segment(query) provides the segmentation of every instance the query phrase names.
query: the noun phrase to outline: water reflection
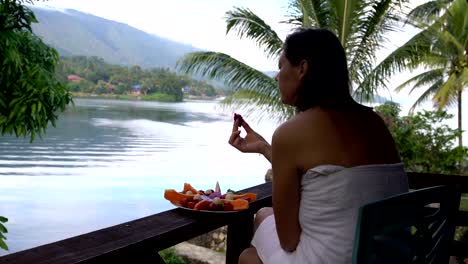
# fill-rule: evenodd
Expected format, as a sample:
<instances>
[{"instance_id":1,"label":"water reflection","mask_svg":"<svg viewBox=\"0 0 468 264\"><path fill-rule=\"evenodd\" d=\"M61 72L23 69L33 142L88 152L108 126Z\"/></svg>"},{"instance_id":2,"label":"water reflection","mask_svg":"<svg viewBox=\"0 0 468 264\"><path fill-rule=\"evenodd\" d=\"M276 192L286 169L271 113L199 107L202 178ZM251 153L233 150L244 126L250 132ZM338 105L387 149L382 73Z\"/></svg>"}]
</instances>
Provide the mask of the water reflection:
<instances>
[{"instance_id":1,"label":"water reflection","mask_svg":"<svg viewBox=\"0 0 468 264\"><path fill-rule=\"evenodd\" d=\"M265 171L269 168L269 162L255 154L241 154L228 145L227 140L232 126L230 113L221 111L216 102L159 103L87 99L76 99L76 105L61 115L56 128L50 128L42 140L37 140L31 145L27 139L0 137L0 215L8 216L8 242L12 252L28 248L170 209L171 205L162 198L163 191L167 188L181 188L183 182L190 182L201 189L212 188L218 180L223 188L239 189L262 183ZM260 124L251 124L266 138L270 138L275 125L265 121Z\"/></svg>"}]
</instances>

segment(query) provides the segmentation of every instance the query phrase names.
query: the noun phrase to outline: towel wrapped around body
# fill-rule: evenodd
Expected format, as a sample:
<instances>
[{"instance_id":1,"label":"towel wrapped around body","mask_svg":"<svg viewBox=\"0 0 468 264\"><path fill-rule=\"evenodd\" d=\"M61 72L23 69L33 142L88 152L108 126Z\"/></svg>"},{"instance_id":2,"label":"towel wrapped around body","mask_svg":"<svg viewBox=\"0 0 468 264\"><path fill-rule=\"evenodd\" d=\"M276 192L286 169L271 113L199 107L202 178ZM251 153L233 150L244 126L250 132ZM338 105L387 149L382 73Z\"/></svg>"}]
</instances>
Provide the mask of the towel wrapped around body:
<instances>
[{"instance_id":1,"label":"towel wrapped around body","mask_svg":"<svg viewBox=\"0 0 468 264\"><path fill-rule=\"evenodd\" d=\"M367 165L348 168L334 165L323 165L310 169L302 176L301 185L301 197L299 213L299 221L302 231L299 243L294 252L286 252L281 248L276 230L275 221L273 214L265 219L255 233L252 243L264 264L311 263L317 264L322 263L351 263L354 244L354 239L359 207L365 204L408 191L408 182L403 163L385 164Z\"/></svg>"}]
</instances>

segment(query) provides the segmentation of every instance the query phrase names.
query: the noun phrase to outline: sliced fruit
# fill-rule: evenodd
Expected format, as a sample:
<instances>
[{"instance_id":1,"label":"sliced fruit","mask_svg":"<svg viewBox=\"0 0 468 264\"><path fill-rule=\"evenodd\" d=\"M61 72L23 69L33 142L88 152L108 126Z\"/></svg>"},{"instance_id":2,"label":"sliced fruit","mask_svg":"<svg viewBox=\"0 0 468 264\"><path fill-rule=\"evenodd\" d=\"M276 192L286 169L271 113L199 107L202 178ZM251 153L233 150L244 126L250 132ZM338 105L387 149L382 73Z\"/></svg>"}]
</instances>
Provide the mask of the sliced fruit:
<instances>
[{"instance_id":1,"label":"sliced fruit","mask_svg":"<svg viewBox=\"0 0 468 264\"><path fill-rule=\"evenodd\" d=\"M189 203L188 201L187 207L191 209L194 209L196 203L194 201L190 201Z\"/></svg>"},{"instance_id":2,"label":"sliced fruit","mask_svg":"<svg viewBox=\"0 0 468 264\"><path fill-rule=\"evenodd\" d=\"M226 211L233 211L234 209L234 208L232 204L228 202L227 201L224 205L224 206L223 210Z\"/></svg>"},{"instance_id":3,"label":"sliced fruit","mask_svg":"<svg viewBox=\"0 0 468 264\"><path fill-rule=\"evenodd\" d=\"M209 210L209 207L211 203L211 201L207 200L203 200L199 202L194 206L195 211L196 210Z\"/></svg>"},{"instance_id":4,"label":"sliced fruit","mask_svg":"<svg viewBox=\"0 0 468 264\"><path fill-rule=\"evenodd\" d=\"M239 200L225 200L225 205L229 203L230 204L232 205L233 210L237 211L238 210L244 210L249 208L249 202L247 200L241 199L237 199Z\"/></svg>"},{"instance_id":5,"label":"sliced fruit","mask_svg":"<svg viewBox=\"0 0 468 264\"><path fill-rule=\"evenodd\" d=\"M180 206L184 207L188 207L188 200L186 199L182 199L184 200L179 201Z\"/></svg>"},{"instance_id":6,"label":"sliced fruit","mask_svg":"<svg viewBox=\"0 0 468 264\"><path fill-rule=\"evenodd\" d=\"M179 202L185 199L190 200L192 200L194 195L189 195L177 192L176 190L172 189L167 189L164 194L164 198L172 202L173 203L181 203Z\"/></svg>"},{"instance_id":7,"label":"sliced fruit","mask_svg":"<svg viewBox=\"0 0 468 264\"><path fill-rule=\"evenodd\" d=\"M199 192L188 183L184 183L184 186L183 193L187 193L185 192L190 191L193 193L191 194L196 194Z\"/></svg>"},{"instance_id":8,"label":"sliced fruit","mask_svg":"<svg viewBox=\"0 0 468 264\"><path fill-rule=\"evenodd\" d=\"M256 200L256 194L254 193L244 193L246 194L234 195L233 194L233 199L235 200L240 199L244 199L248 201L248 202L252 202Z\"/></svg>"}]
</instances>

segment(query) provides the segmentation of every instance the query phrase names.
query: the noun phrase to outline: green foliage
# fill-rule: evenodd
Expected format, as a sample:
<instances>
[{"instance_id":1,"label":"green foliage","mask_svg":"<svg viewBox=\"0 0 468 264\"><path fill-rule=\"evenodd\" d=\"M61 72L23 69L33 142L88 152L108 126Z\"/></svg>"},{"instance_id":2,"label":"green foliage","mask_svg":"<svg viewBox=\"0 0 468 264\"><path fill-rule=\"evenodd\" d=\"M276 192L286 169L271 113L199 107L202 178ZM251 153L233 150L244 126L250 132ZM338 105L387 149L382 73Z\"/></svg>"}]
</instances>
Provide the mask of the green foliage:
<instances>
[{"instance_id":1,"label":"green foliage","mask_svg":"<svg viewBox=\"0 0 468 264\"><path fill-rule=\"evenodd\" d=\"M164 102L178 102L175 96L173 95L166 94L162 93L154 93L152 94L143 96L142 99L143 100L157 101Z\"/></svg>"},{"instance_id":2,"label":"green foliage","mask_svg":"<svg viewBox=\"0 0 468 264\"><path fill-rule=\"evenodd\" d=\"M453 117L444 110L418 112L417 114L403 117L399 117L400 109L398 103L388 102L375 108L387 125L394 139L402 159L408 171L448 174L465 174L466 167L468 163L468 147L454 147L454 142L461 132L459 129L452 129L443 122Z\"/></svg>"},{"instance_id":3,"label":"green foliage","mask_svg":"<svg viewBox=\"0 0 468 264\"><path fill-rule=\"evenodd\" d=\"M462 114L461 105L462 93L468 86L468 59L467 55L468 45L468 15L466 11L468 7L466 0L432 0L417 7L409 13L407 21L422 30L403 45L394 51L377 66L365 79L364 83L368 86L385 87L387 79L391 76L404 70L414 70L420 67L424 67L426 71L411 78L396 88L397 92L411 85L410 93L417 89L425 89L421 96L415 101L412 109L431 98L438 110L453 105L458 105L459 109L458 124L460 130L462 126ZM459 146L462 146L462 134L459 134Z\"/></svg>"},{"instance_id":4,"label":"green foliage","mask_svg":"<svg viewBox=\"0 0 468 264\"><path fill-rule=\"evenodd\" d=\"M0 249L8 250L8 247L5 242L6 238L4 235L4 234L8 232L7 228L2 224L5 223L9 220L7 218L0 216Z\"/></svg>"},{"instance_id":5,"label":"green foliage","mask_svg":"<svg viewBox=\"0 0 468 264\"><path fill-rule=\"evenodd\" d=\"M57 52L43 43L31 30L31 23L37 22L32 12L26 7L22 5L22 1L0 0L0 130L2 134L14 134L18 136L29 136L32 142L37 134L41 136L50 122L54 126L57 119L57 112L64 110L71 101L71 96L65 87L55 77L55 68L58 58Z\"/></svg>"},{"instance_id":6,"label":"green foliage","mask_svg":"<svg viewBox=\"0 0 468 264\"><path fill-rule=\"evenodd\" d=\"M75 56L73 57L64 57L60 58L59 66L56 72L57 78L65 80L67 86L71 92L104 95L123 95L118 98L125 98L136 99L132 96L123 96L129 94L133 91L135 85L140 85L140 92L143 100L153 100L173 102L179 102L183 100L183 95L182 88L189 86L197 95L215 96L221 93L213 87L201 81L194 80L186 76L178 75L168 69L162 68L157 68L145 70L138 66L128 67L108 64L100 58L96 57ZM76 75L81 79L68 81L68 75Z\"/></svg>"},{"instance_id":7,"label":"green foliage","mask_svg":"<svg viewBox=\"0 0 468 264\"><path fill-rule=\"evenodd\" d=\"M175 252L173 248L169 248L159 252L160 255L164 262L168 264L186 264L186 262L181 259Z\"/></svg>"}]
</instances>

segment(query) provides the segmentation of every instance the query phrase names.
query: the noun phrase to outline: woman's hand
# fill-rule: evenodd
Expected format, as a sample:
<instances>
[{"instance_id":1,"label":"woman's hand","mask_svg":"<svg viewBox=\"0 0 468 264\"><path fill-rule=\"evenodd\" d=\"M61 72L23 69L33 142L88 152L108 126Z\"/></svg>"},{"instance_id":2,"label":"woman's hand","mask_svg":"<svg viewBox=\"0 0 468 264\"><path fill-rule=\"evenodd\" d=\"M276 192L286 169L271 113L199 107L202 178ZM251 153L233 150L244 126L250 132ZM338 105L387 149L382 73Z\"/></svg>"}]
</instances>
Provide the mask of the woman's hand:
<instances>
[{"instance_id":1,"label":"woman's hand","mask_svg":"<svg viewBox=\"0 0 468 264\"><path fill-rule=\"evenodd\" d=\"M242 126L245 130L247 134L244 139L240 135L241 131L239 129L239 124L240 120L239 119L234 121L232 132L228 143L240 151L246 153L256 153L263 154L271 163L271 147L269 143L261 136L257 133L242 119Z\"/></svg>"}]
</instances>

